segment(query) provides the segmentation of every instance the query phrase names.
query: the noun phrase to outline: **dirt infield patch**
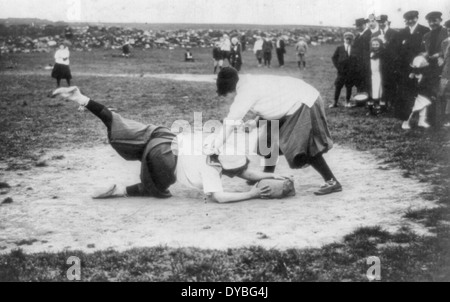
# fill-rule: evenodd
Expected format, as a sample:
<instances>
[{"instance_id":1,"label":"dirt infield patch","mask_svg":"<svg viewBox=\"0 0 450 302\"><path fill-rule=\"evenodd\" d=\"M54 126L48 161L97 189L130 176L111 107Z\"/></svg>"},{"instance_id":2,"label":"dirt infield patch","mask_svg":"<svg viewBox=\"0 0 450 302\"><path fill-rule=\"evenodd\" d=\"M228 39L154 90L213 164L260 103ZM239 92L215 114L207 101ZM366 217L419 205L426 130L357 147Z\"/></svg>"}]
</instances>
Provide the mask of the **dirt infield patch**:
<instances>
[{"instance_id":1,"label":"dirt infield patch","mask_svg":"<svg viewBox=\"0 0 450 302\"><path fill-rule=\"evenodd\" d=\"M133 184L139 181L139 162L125 162L107 144L95 148L48 151L44 156L46 165L18 170L7 170L11 162L0 162L0 177L12 187L3 198L12 197L14 203L0 205L0 253L7 253L19 247L27 252L60 251L65 249L91 251L110 248L121 250L137 247L164 245L175 247L192 247L222 249L256 245L275 249L318 247L341 239L347 234L359 227L380 225L391 232L405 226L421 234L429 235L428 230L402 217L407 210L436 207L434 203L421 198L420 193L428 191L427 186L413 179L403 177L400 170L386 169L378 164L374 155L337 146L325 157L345 188L343 192L319 198L312 193L323 183L320 177L312 168L294 171L290 170L283 157L276 172L295 175L297 196L282 200L256 200L225 205L205 202L201 195L186 189L177 184L172 187L173 198L165 200L150 198L123 198L101 201L91 199L89 195L99 187L104 187L114 183ZM237 190L248 190L248 186L240 179L225 178L225 187ZM257 166L258 161L252 157L252 165Z\"/></svg>"}]
</instances>

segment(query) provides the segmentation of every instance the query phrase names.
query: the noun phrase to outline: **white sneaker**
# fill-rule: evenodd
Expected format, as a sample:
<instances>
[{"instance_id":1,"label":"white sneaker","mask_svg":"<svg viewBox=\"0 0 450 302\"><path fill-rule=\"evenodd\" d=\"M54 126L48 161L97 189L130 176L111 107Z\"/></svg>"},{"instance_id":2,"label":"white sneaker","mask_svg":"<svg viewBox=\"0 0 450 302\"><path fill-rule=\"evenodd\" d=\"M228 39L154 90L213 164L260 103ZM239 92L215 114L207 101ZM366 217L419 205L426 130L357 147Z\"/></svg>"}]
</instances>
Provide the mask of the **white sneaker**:
<instances>
[{"instance_id":1,"label":"white sneaker","mask_svg":"<svg viewBox=\"0 0 450 302\"><path fill-rule=\"evenodd\" d=\"M423 121L419 121L418 126L423 128L427 129L431 127L427 122Z\"/></svg>"},{"instance_id":2,"label":"white sneaker","mask_svg":"<svg viewBox=\"0 0 450 302\"><path fill-rule=\"evenodd\" d=\"M411 128L409 121L404 121L402 125L402 129L405 130L410 130Z\"/></svg>"}]
</instances>

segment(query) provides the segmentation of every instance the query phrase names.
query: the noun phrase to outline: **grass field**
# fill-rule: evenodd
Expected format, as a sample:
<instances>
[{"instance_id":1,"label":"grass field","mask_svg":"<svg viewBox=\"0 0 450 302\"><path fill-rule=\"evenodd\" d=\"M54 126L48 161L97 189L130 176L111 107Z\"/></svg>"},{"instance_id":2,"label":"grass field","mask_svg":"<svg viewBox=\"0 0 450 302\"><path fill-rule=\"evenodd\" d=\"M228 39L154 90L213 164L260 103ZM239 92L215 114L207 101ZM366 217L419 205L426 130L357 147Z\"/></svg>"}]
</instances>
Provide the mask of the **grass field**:
<instances>
[{"instance_id":1,"label":"grass field","mask_svg":"<svg viewBox=\"0 0 450 302\"><path fill-rule=\"evenodd\" d=\"M83 264L83 281L366 281L367 256L379 256L382 262L382 281L450 281L450 231L449 227L450 177L450 133L447 129L436 132L416 129L404 133L400 128L400 123L388 114L380 117L366 117L364 107L350 110L341 108L328 112L330 129L336 142L359 151L371 151L390 168L401 168L405 177L412 177L430 185L433 193L427 193L426 199L438 201L440 207L428 210L404 212L404 216L427 226L435 236L429 237L418 236L407 228L393 234L384 230L382 226L361 228L346 236L343 241L315 249L279 251L253 247L220 251L189 248L180 249L157 247L118 252L110 250L88 254L77 252L26 254L19 250L0 256L0 281L66 281L66 272L69 266L65 262L69 256L79 256ZM209 49L193 49L197 63L184 63L182 49L171 50L134 51L131 59L113 58L114 51L96 51L88 53L72 53L73 84L79 86L88 95L126 112L127 118L169 126L177 119L193 120L192 111L202 111L204 119L220 119L227 104L220 104L210 84L172 81L157 79L102 76L106 74L181 73L206 74L213 72ZM42 152L63 147L87 147L104 142L104 133L93 116L76 114L73 107L45 97L55 84L44 67L52 62L52 54L23 54L10 57L19 64L15 71L5 72L5 57L0 63L0 161L7 163L7 168L0 170L0 180L7 182L8 171L34 168ZM300 77L318 88L326 100L332 100L335 73L330 60L334 46L322 46L312 49L308 59L308 69L301 73L297 70L293 48L289 48L285 68L279 70L275 58L272 69L257 68L252 52L244 53L243 73L267 73ZM91 75L77 76L77 72L91 73ZM182 102L184 96L189 96L189 102Z\"/></svg>"}]
</instances>

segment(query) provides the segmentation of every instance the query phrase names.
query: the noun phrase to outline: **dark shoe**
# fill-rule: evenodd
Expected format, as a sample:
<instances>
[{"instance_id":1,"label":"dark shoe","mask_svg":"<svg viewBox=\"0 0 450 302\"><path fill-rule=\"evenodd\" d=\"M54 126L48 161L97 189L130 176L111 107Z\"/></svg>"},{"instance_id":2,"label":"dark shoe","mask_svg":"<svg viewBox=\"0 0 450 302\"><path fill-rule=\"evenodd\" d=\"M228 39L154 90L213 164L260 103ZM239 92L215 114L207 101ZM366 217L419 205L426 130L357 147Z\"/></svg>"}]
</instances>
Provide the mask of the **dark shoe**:
<instances>
[{"instance_id":1,"label":"dark shoe","mask_svg":"<svg viewBox=\"0 0 450 302\"><path fill-rule=\"evenodd\" d=\"M319 196L331 194L336 192L340 192L342 191L342 187L340 183L337 181L333 179L331 180L326 182L318 191L314 192L314 194Z\"/></svg>"},{"instance_id":2,"label":"dark shoe","mask_svg":"<svg viewBox=\"0 0 450 302\"><path fill-rule=\"evenodd\" d=\"M328 107L330 108L338 108L339 107L338 104L333 104Z\"/></svg>"}]
</instances>

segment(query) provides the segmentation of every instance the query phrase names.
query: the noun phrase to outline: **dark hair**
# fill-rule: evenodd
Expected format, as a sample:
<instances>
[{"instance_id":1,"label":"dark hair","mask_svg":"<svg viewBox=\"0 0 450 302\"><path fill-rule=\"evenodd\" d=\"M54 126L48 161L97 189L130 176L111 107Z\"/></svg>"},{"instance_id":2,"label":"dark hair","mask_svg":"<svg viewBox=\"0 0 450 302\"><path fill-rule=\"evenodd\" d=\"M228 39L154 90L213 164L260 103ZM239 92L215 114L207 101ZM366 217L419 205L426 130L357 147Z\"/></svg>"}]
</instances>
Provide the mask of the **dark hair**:
<instances>
[{"instance_id":1,"label":"dark hair","mask_svg":"<svg viewBox=\"0 0 450 302\"><path fill-rule=\"evenodd\" d=\"M217 83L217 92L219 96L224 96L231 92L235 92L236 91L236 87L239 80L239 78L237 70L231 67L225 67L220 71L218 75L216 85Z\"/></svg>"}]
</instances>

